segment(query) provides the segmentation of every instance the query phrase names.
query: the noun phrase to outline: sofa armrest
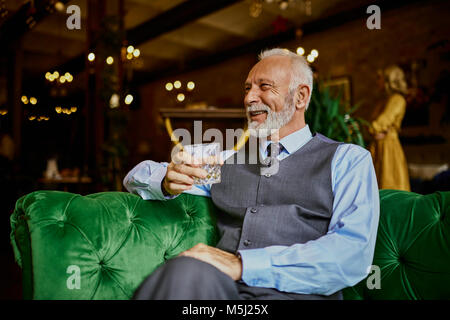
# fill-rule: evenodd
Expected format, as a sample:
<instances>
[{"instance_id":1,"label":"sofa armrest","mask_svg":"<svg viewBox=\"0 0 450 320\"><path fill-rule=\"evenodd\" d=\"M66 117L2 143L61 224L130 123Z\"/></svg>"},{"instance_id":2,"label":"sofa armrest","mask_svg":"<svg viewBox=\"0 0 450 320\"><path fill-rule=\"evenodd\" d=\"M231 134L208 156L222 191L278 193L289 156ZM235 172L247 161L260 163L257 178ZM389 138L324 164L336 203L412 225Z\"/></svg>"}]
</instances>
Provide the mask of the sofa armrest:
<instances>
[{"instance_id":1,"label":"sofa armrest","mask_svg":"<svg viewBox=\"0 0 450 320\"><path fill-rule=\"evenodd\" d=\"M129 299L140 284L150 273L165 261L201 242L210 245L215 245L217 241L217 234L212 201L208 198L184 194L174 200L166 201L145 201L133 194L118 192L107 192L83 196L59 191L38 191L25 196L17 201L15 210L11 217L11 239L17 263L22 267L24 292L25 299Z\"/></svg>"}]
</instances>

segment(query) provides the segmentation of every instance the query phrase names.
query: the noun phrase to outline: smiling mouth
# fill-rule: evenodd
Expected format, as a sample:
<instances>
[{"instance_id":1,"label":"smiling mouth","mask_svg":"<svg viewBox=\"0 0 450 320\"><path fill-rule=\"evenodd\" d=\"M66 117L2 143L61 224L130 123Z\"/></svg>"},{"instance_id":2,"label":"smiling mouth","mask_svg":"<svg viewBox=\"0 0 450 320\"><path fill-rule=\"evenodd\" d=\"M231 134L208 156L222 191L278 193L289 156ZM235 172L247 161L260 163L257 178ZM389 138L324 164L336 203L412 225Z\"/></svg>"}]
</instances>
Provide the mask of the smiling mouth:
<instances>
[{"instance_id":1,"label":"smiling mouth","mask_svg":"<svg viewBox=\"0 0 450 320\"><path fill-rule=\"evenodd\" d=\"M253 111L249 112L250 116L253 117L263 114L268 114L268 112L264 110L259 110L257 111Z\"/></svg>"}]
</instances>

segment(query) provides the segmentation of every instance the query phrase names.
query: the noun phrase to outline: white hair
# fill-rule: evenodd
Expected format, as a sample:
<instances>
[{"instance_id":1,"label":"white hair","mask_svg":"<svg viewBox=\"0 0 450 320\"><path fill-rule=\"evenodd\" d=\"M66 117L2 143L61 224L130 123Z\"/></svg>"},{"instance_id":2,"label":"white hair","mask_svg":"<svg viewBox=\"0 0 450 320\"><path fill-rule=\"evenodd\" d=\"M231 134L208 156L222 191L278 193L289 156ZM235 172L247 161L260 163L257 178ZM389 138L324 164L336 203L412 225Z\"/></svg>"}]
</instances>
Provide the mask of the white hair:
<instances>
[{"instance_id":1,"label":"white hair","mask_svg":"<svg viewBox=\"0 0 450 320\"><path fill-rule=\"evenodd\" d=\"M285 56L290 58L291 62L292 69L289 90L291 94L297 89L299 85L303 84L308 86L310 90L310 94L306 106L306 110L308 109L312 94L313 88L313 74L312 70L307 62L304 57L297 54L286 49L276 48L265 50L260 53L259 58L260 61L266 58L273 56Z\"/></svg>"}]
</instances>

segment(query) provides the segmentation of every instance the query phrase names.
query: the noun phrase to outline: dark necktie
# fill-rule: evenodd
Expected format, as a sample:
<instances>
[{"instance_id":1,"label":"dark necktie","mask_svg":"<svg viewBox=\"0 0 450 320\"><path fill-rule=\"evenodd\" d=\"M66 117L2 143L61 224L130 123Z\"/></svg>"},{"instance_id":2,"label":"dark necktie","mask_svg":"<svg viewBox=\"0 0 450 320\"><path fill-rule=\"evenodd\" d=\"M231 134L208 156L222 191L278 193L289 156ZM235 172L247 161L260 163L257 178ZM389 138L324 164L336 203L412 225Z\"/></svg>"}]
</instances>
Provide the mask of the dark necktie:
<instances>
[{"instance_id":1,"label":"dark necktie","mask_svg":"<svg viewBox=\"0 0 450 320\"><path fill-rule=\"evenodd\" d=\"M271 166L274 161L275 158L276 160L281 151L282 147L280 143L270 143L268 147L267 148L267 153L268 155L266 161L268 162L266 162L268 166Z\"/></svg>"},{"instance_id":2,"label":"dark necktie","mask_svg":"<svg viewBox=\"0 0 450 320\"><path fill-rule=\"evenodd\" d=\"M277 158L281 151L282 145L278 143L272 143L268 146L267 151L267 157L263 162L263 166L260 167L260 174L265 176L269 178L273 175L277 174L279 169L279 161Z\"/></svg>"}]
</instances>

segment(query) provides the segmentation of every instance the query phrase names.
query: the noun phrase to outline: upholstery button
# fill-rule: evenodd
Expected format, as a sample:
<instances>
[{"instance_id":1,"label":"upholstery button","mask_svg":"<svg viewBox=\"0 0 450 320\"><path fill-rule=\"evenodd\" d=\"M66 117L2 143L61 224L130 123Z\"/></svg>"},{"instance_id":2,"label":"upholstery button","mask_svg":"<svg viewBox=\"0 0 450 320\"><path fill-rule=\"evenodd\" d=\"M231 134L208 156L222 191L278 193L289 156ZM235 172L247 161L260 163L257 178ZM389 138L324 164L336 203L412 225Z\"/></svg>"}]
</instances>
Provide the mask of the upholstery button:
<instances>
[{"instance_id":1,"label":"upholstery button","mask_svg":"<svg viewBox=\"0 0 450 320\"><path fill-rule=\"evenodd\" d=\"M250 240L245 240L243 243L245 247L246 245L246 247L250 245L251 245L251 241Z\"/></svg>"},{"instance_id":2,"label":"upholstery button","mask_svg":"<svg viewBox=\"0 0 450 320\"><path fill-rule=\"evenodd\" d=\"M256 208L252 208L251 211L251 213L257 213L258 210Z\"/></svg>"}]
</instances>

